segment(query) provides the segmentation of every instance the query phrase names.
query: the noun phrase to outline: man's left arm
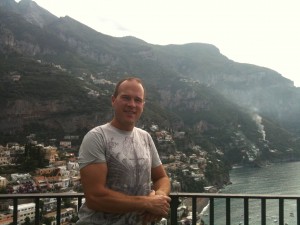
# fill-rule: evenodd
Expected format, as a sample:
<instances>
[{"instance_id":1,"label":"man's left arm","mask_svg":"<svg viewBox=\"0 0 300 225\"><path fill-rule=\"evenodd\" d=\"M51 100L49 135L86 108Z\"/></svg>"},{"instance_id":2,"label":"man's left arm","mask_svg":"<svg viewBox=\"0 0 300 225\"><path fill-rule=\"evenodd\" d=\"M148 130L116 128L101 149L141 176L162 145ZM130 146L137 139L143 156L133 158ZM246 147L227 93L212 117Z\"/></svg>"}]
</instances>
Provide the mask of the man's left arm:
<instances>
[{"instance_id":1,"label":"man's left arm","mask_svg":"<svg viewBox=\"0 0 300 225\"><path fill-rule=\"evenodd\" d=\"M163 166L164 165L161 165L151 169L151 176L153 184L153 190L155 190L151 192L150 195L159 195L168 196L170 193L171 188L170 181L170 180ZM157 222L161 220L163 218L160 216L156 215L146 212L144 212L143 217L143 225L146 224L148 223L146 222Z\"/></svg>"},{"instance_id":2,"label":"man's left arm","mask_svg":"<svg viewBox=\"0 0 300 225\"><path fill-rule=\"evenodd\" d=\"M153 188L155 192L156 195L164 195L168 196L170 193L171 188L170 181L170 180L163 166L164 165L160 165L156 167L151 169L151 176L153 183Z\"/></svg>"}]
</instances>

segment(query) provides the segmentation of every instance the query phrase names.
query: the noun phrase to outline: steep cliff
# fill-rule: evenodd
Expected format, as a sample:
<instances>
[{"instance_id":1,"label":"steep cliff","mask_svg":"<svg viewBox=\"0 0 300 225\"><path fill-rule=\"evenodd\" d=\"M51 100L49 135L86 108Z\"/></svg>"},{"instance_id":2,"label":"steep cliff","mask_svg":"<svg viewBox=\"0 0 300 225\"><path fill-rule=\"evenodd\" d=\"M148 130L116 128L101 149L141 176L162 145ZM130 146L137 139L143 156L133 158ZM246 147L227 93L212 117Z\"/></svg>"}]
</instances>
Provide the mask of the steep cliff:
<instances>
[{"instance_id":1,"label":"steep cliff","mask_svg":"<svg viewBox=\"0 0 300 225\"><path fill-rule=\"evenodd\" d=\"M13 140L16 136L25 137L28 133L37 132L43 134L44 139L69 133L84 134L89 128L109 120L111 116L110 97L116 81L122 77L132 75L141 77L145 83L147 92L146 109L139 125L144 126L155 122L172 131L183 131L188 134L186 138L192 143L198 144L214 152L218 149L226 156L224 160L237 161L289 156L291 151L297 156L300 145L300 123L298 119L300 115L300 91L292 83L273 70L253 65L236 63L220 53L217 47L209 44L196 43L183 45L170 45L166 46L152 45L134 37L116 38L102 34L69 17L57 18L31 0L23 0L17 3L13 0L0 1L0 80L1 103L0 118L1 143ZM261 118L259 124L255 118Z\"/></svg>"}]
</instances>

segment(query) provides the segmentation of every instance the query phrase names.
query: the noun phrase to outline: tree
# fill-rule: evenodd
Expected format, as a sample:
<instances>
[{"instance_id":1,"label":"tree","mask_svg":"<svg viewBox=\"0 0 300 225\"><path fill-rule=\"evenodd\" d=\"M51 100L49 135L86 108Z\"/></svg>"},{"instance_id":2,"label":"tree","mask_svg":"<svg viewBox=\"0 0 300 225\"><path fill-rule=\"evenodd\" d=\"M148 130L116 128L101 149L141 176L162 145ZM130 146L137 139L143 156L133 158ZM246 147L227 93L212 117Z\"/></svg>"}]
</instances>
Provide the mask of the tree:
<instances>
[{"instance_id":1,"label":"tree","mask_svg":"<svg viewBox=\"0 0 300 225\"><path fill-rule=\"evenodd\" d=\"M28 143L25 146L25 158L22 163L22 169L25 171L31 171L39 167L43 167L46 166L45 159L45 152L42 146L32 145L34 144Z\"/></svg>"},{"instance_id":2,"label":"tree","mask_svg":"<svg viewBox=\"0 0 300 225\"><path fill-rule=\"evenodd\" d=\"M73 206L70 198L63 198L62 201L63 201L63 205L65 208L69 208Z\"/></svg>"},{"instance_id":3,"label":"tree","mask_svg":"<svg viewBox=\"0 0 300 225\"><path fill-rule=\"evenodd\" d=\"M30 219L31 218L27 217L26 216L25 221L23 224L24 225L30 225Z\"/></svg>"},{"instance_id":4,"label":"tree","mask_svg":"<svg viewBox=\"0 0 300 225\"><path fill-rule=\"evenodd\" d=\"M47 225L51 225L52 221L56 220L55 219L54 217L44 217L43 220L43 224Z\"/></svg>"},{"instance_id":5,"label":"tree","mask_svg":"<svg viewBox=\"0 0 300 225\"><path fill-rule=\"evenodd\" d=\"M78 221L79 217L78 216L73 214L70 222L74 223Z\"/></svg>"},{"instance_id":6,"label":"tree","mask_svg":"<svg viewBox=\"0 0 300 225\"><path fill-rule=\"evenodd\" d=\"M0 187L0 194L7 194L8 193L6 188L4 187Z\"/></svg>"}]
</instances>

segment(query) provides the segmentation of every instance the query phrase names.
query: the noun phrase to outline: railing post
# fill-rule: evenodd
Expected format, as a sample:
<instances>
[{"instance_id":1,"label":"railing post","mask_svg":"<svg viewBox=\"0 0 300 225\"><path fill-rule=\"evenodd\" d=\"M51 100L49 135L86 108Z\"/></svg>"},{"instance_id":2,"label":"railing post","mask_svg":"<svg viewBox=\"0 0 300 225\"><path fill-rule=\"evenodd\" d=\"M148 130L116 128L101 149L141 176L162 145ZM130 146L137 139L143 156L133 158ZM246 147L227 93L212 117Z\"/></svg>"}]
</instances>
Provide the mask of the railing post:
<instances>
[{"instance_id":1,"label":"railing post","mask_svg":"<svg viewBox=\"0 0 300 225\"><path fill-rule=\"evenodd\" d=\"M171 206L170 205L171 211L171 224L174 225L172 224L177 224L177 209L180 203L179 198L178 196L172 196L172 199L170 204Z\"/></svg>"},{"instance_id":2,"label":"railing post","mask_svg":"<svg viewBox=\"0 0 300 225\"><path fill-rule=\"evenodd\" d=\"M284 199L280 198L279 201L279 225L284 225Z\"/></svg>"},{"instance_id":3,"label":"railing post","mask_svg":"<svg viewBox=\"0 0 300 225\"><path fill-rule=\"evenodd\" d=\"M18 219L18 200L19 199L15 198L13 200L13 224L18 224L18 221L17 223Z\"/></svg>"},{"instance_id":4,"label":"railing post","mask_svg":"<svg viewBox=\"0 0 300 225\"><path fill-rule=\"evenodd\" d=\"M57 197L57 204L56 219L56 225L60 225L61 223L60 224L61 220L61 197Z\"/></svg>"},{"instance_id":5,"label":"railing post","mask_svg":"<svg viewBox=\"0 0 300 225\"><path fill-rule=\"evenodd\" d=\"M230 202L230 198L226 198L226 225L230 225L231 223L231 209Z\"/></svg>"},{"instance_id":6,"label":"railing post","mask_svg":"<svg viewBox=\"0 0 300 225\"><path fill-rule=\"evenodd\" d=\"M297 225L300 225L300 200L298 197L296 201L297 207Z\"/></svg>"},{"instance_id":7,"label":"railing post","mask_svg":"<svg viewBox=\"0 0 300 225\"><path fill-rule=\"evenodd\" d=\"M261 200L261 225L266 225L266 200L267 199L263 198Z\"/></svg>"},{"instance_id":8,"label":"railing post","mask_svg":"<svg viewBox=\"0 0 300 225\"><path fill-rule=\"evenodd\" d=\"M197 219L197 199L196 197L192 197L192 225L196 225Z\"/></svg>"},{"instance_id":9,"label":"railing post","mask_svg":"<svg viewBox=\"0 0 300 225\"><path fill-rule=\"evenodd\" d=\"M245 225L249 225L249 198L244 198L244 223Z\"/></svg>"},{"instance_id":10,"label":"railing post","mask_svg":"<svg viewBox=\"0 0 300 225\"><path fill-rule=\"evenodd\" d=\"M40 204L39 199L41 198L37 197L35 199L35 225L39 225L40 221Z\"/></svg>"},{"instance_id":11,"label":"railing post","mask_svg":"<svg viewBox=\"0 0 300 225\"><path fill-rule=\"evenodd\" d=\"M78 212L82 204L82 197L78 197L78 201L77 212Z\"/></svg>"},{"instance_id":12,"label":"railing post","mask_svg":"<svg viewBox=\"0 0 300 225\"><path fill-rule=\"evenodd\" d=\"M209 209L210 213L209 212L210 218L210 225L214 225L214 198L212 197L210 197Z\"/></svg>"}]
</instances>

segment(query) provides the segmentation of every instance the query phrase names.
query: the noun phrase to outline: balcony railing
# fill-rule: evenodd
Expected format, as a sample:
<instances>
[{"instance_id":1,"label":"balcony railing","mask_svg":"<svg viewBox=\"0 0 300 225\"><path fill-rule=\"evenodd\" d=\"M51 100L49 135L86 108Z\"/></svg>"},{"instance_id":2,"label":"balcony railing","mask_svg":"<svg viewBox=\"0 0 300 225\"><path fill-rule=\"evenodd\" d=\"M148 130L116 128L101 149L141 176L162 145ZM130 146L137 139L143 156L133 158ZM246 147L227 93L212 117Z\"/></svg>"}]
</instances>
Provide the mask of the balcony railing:
<instances>
[{"instance_id":1,"label":"balcony railing","mask_svg":"<svg viewBox=\"0 0 300 225\"><path fill-rule=\"evenodd\" d=\"M242 199L242 205L240 206L243 210L243 221L239 224L249 225L249 201L255 199L259 201L260 211L260 217L261 225L266 225L267 200L273 200L278 201L278 214L276 223L280 225L286 225L284 213L285 200L294 200L296 204L296 224L300 225L300 196L286 195L264 195L242 194L231 194L209 193L171 193L170 197L172 198L171 204L170 221L171 225L178 225L178 207L183 199L189 199L192 206L192 225L198 224L198 218L199 212L197 212L197 200L202 199L206 199L209 201L208 220L209 225L215 225L215 220L219 215L215 215L215 203L217 199L225 199L225 217L223 225L229 225L233 224L231 221L231 203L233 199ZM78 210L82 203L84 196L82 193L39 193L37 194L0 194L0 203L5 199L13 200L13 224L18 224L18 201L21 199L33 199L36 205L35 210L35 224L40 225L40 218L41 214L40 207L40 200L46 198L56 198L56 224L61 225L61 207L62 199L67 198L76 198L78 201Z\"/></svg>"}]
</instances>

